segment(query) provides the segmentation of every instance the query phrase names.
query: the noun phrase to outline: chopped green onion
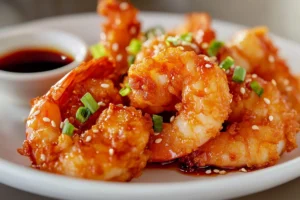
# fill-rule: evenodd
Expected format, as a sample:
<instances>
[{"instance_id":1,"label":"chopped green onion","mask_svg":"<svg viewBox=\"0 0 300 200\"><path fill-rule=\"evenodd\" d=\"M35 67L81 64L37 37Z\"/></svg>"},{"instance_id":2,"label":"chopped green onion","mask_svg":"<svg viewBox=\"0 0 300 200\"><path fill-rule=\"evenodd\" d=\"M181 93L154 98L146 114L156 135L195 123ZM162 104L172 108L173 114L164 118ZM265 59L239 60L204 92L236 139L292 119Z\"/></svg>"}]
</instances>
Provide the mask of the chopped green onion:
<instances>
[{"instance_id":1,"label":"chopped green onion","mask_svg":"<svg viewBox=\"0 0 300 200\"><path fill-rule=\"evenodd\" d=\"M175 46L179 45L180 41L178 37L170 36L169 35L166 39L166 43L169 47L171 44Z\"/></svg>"},{"instance_id":2,"label":"chopped green onion","mask_svg":"<svg viewBox=\"0 0 300 200\"><path fill-rule=\"evenodd\" d=\"M240 83L244 81L245 79L246 74L246 70L243 68L238 66L238 67L235 68L232 79L235 83L236 82Z\"/></svg>"},{"instance_id":3,"label":"chopped green onion","mask_svg":"<svg viewBox=\"0 0 300 200\"><path fill-rule=\"evenodd\" d=\"M230 68L234 63L234 61L232 57L228 56L229 57L225 57L227 58L221 62L220 67L221 68L225 70L231 69Z\"/></svg>"},{"instance_id":4,"label":"chopped green onion","mask_svg":"<svg viewBox=\"0 0 300 200\"><path fill-rule=\"evenodd\" d=\"M90 51L94 59L96 59L107 55L107 53L105 47L101 44L96 44L90 47Z\"/></svg>"},{"instance_id":5,"label":"chopped green onion","mask_svg":"<svg viewBox=\"0 0 300 200\"><path fill-rule=\"evenodd\" d=\"M76 115L76 119L82 123L83 123L87 121L91 114L91 111L87 108L85 107L81 107L77 110Z\"/></svg>"},{"instance_id":6,"label":"chopped green onion","mask_svg":"<svg viewBox=\"0 0 300 200\"><path fill-rule=\"evenodd\" d=\"M192 42L193 36L192 38L192 33L185 33L187 34L182 34L180 37L181 40L187 42Z\"/></svg>"},{"instance_id":7,"label":"chopped green onion","mask_svg":"<svg viewBox=\"0 0 300 200\"><path fill-rule=\"evenodd\" d=\"M146 38L149 39L150 39L157 36L163 35L165 32L165 30L161 27L154 27L149 29L145 32L145 34Z\"/></svg>"},{"instance_id":8,"label":"chopped green onion","mask_svg":"<svg viewBox=\"0 0 300 200\"><path fill-rule=\"evenodd\" d=\"M74 127L71 123L67 122L65 122L62 130L62 133L69 136L72 136L74 131Z\"/></svg>"},{"instance_id":9,"label":"chopped green onion","mask_svg":"<svg viewBox=\"0 0 300 200\"><path fill-rule=\"evenodd\" d=\"M157 132L161 132L163 128L163 117L158 115L153 115L152 118L154 131Z\"/></svg>"},{"instance_id":10,"label":"chopped green onion","mask_svg":"<svg viewBox=\"0 0 300 200\"><path fill-rule=\"evenodd\" d=\"M259 97L263 94L264 90L261 86L257 81L254 81L250 83L250 86L252 89Z\"/></svg>"},{"instance_id":11,"label":"chopped green onion","mask_svg":"<svg viewBox=\"0 0 300 200\"><path fill-rule=\"evenodd\" d=\"M127 96L131 91L131 89L129 85L127 83L126 86L121 89L120 88L119 94L124 97L125 96Z\"/></svg>"},{"instance_id":12,"label":"chopped green onion","mask_svg":"<svg viewBox=\"0 0 300 200\"><path fill-rule=\"evenodd\" d=\"M129 67L133 64L135 60L135 56L133 55L129 55L127 59Z\"/></svg>"},{"instance_id":13,"label":"chopped green onion","mask_svg":"<svg viewBox=\"0 0 300 200\"><path fill-rule=\"evenodd\" d=\"M129 46L128 47L128 52L134 55L135 55L140 51L142 46L142 42L140 40L136 39L132 39L130 42Z\"/></svg>"},{"instance_id":14,"label":"chopped green onion","mask_svg":"<svg viewBox=\"0 0 300 200\"><path fill-rule=\"evenodd\" d=\"M90 93L87 93L81 98L81 102L85 105L84 106L90 110L93 115L99 108L99 105L98 104Z\"/></svg>"},{"instance_id":15,"label":"chopped green onion","mask_svg":"<svg viewBox=\"0 0 300 200\"><path fill-rule=\"evenodd\" d=\"M214 41L211 42L208 48L207 52L209 56L216 56L218 53L220 49L220 48L224 46L224 43L223 42L214 40Z\"/></svg>"}]
</instances>

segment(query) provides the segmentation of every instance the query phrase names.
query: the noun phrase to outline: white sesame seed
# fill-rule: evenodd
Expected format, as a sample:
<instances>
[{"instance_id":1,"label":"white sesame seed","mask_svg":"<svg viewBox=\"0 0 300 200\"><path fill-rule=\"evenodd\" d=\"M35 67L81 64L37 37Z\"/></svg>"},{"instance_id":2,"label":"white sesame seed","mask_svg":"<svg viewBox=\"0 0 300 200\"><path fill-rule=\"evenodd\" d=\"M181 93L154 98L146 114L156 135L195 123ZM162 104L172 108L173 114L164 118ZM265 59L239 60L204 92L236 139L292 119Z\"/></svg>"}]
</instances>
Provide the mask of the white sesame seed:
<instances>
[{"instance_id":1,"label":"white sesame seed","mask_svg":"<svg viewBox=\"0 0 300 200\"><path fill-rule=\"evenodd\" d=\"M222 175L223 175L227 173L225 170L222 170L218 173Z\"/></svg>"},{"instance_id":2,"label":"white sesame seed","mask_svg":"<svg viewBox=\"0 0 300 200\"><path fill-rule=\"evenodd\" d=\"M240 90L241 94L245 94L246 91L244 87L241 87Z\"/></svg>"},{"instance_id":3,"label":"white sesame seed","mask_svg":"<svg viewBox=\"0 0 300 200\"><path fill-rule=\"evenodd\" d=\"M219 173L221 171L217 169L214 169L213 172L215 173Z\"/></svg>"},{"instance_id":4,"label":"white sesame seed","mask_svg":"<svg viewBox=\"0 0 300 200\"><path fill-rule=\"evenodd\" d=\"M170 122L173 122L175 118L175 116L173 116L170 118Z\"/></svg>"},{"instance_id":5,"label":"white sesame seed","mask_svg":"<svg viewBox=\"0 0 300 200\"><path fill-rule=\"evenodd\" d=\"M265 98L263 99L265 103L269 105L271 102L268 98Z\"/></svg>"},{"instance_id":6,"label":"white sesame seed","mask_svg":"<svg viewBox=\"0 0 300 200\"><path fill-rule=\"evenodd\" d=\"M271 82L275 87L277 84L275 80L273 79L272 78Z\"/></svg>"},{"instance_id":7,"label":"white sesame seed","mask_svg":"<svg viewBox=\"0 0 300 200\"><path fill-rule=\"evenodd\" d=\"M259 130L259 127L257 125L253 125L252 128L254 130Z\"/></svg>"},{"instance_id":8,"label":"white sesame seed","mask_svg":"<svg viewBox=\"0 0 300 200\"><path fill-rule=\"evenodd\" d=\"M210 170L211 169L205 171L206 174L211 174L213 172Z\"/></svg>"},{"instance_id":9,"label":"white sesame seed","mask_svg":"<svg viewBox=\"0 0 300 200\"><path fill-rule=\"evenodd\" d=\"M283 83L285 86L289 85L289 80L288 79L284 79L283 82Z\"/></svg>"},{"instance_id":10,"label":"white sesame seed","mask_svg":"<svg viewBox=\"0 0 300 200\"><path fill-rule=\"evenodd\" d=\"M206 61L210 61L209 57L208 56L204 56L204 60Z\"/></svg>"},{"instance_id":11,"label":"white sesame seed","mask_svg":"<svg viewBox=\"0 0 300 200\"><path fill-rule=\"evenodd\" d=\"M99 133L99 130L97 129L92 129L92 132L95 133Z\"/></svg>"},{"instance_id":12,"label":"white sesame seed","mask_svg":"<svg viewBox=\"0 0 300 200\"><path fill-rule=\"evenodd\" d=\"M257 78L257 74L252 74L252 78Z\"/></svg>"},{"instance_id":13,"label":"white sesame seed","mask_svg":"<svg viewBox=\"0 0 300 200\"><path fill-rule=\"evenodd\" d=\"M105 106L106 104L105 103L101 101L102 102L98 102L98 105L101 106Z\"/></svg>"},{"instance_id":14,"label":"white sesame seed","mask_svg":"<svg viewBox=\"0 0 300 200\"><path fill-rule=\"evenodd\" d=\"M154 132L154 135L157 136L161 133L158 132Z\"/></svg>"},{"instance_id":15,"label":"white sesame seed","mask_svg":"<svg viewBox=\"0 0 300 200\"><path fill-rule=\"evenodd\" d=\"M244 168L242 168L238 171L242 172L246 172L248 171Z\"/></svg>"},{"instance_id":16,"label":"white sesame seed","mask_svg":"<svg viewBox=\"0 0 300 200\"><path fill-rule=\"evenodd\" d=\"M273 121L274 117L271 115L268 117L269 121Z\"/></svg>"},{"instance_id":17,"label":"white sesame seed","mask_svg":"<svg viewBox=\"0 0 300 200\"><path fill-rule=\"evenodd\" d=\"M101 32L100 35L100 39L101 41L105 41L106 39L106 34L103 32Z\"/></svg>"},{"instance_id":18,"label":"white sesame seed","mask_svg":"<svg viewBox=\"0 0 300 200\"><path fill-rule=\"evenodd\" d=\"M202 43L201 47L204 49L208 48L208 43Z\"/></svg>"},{"instance_id":19,"label":"white sesame seed","mask_svg":"<svg viewBox=\"0 0 300 200\"><path fill-rule=\"evenodd\" d=\"M156 145L157 144L161 143L162 139L163 138L157 138L155 141Z\"/></svg>"},{"instance_id":20,"label":"white sesame seed","mask_svg":"<svg viewBox=\"0 0 300 200\"><path fill-rule=\"evenodd\" d=\"M119 62L121 61L123 57L122 54L118 54L116 57L116 61Z\"/></svg>"},{"instance_id":21,"label":"white sesame seed","mask_svg":"<svg viewBox=\"0 0 300 200\"><path fill-rule=\"evenodd\" d=\"M115 25L120 25L121 23L121 22L120 18L116 18L115 23L117 24Z\"/></svg>"},{"instance_id":22,"label":"white sesame seed","mask_svg":"<svg viewBox=\"0 0 300 200\"><path fill-rule=\"evenodd\" d=\"M273 63L275 60L274 56L270 55L269 55L268 59L270 63Z\"/></svg>"},{"instance_id":23,"label":"white sesame seed","mask_svg":"<svg viewBox=\"0 0 300 200\"><path fill-rule=\"evenodd\" d=\"M51 120L49 118L45 117L43 117L43 121L46 122L50 122Z\"/></svg>"},{"instance_id":24,"label":"white sesame seed","mask_svg":"<svg viewBox=\"0 0 300 200\"><path fill-rule=\"evenodd\" d=\"M119 47L118 43L113 43L112 46L112 50L116 52L117 50L118 52Z\"/></svg>"},{"instance_id":25,"label":"white sesame seed","mask_svg":"<svg viewBox=\"0 0 300 200\"><path fill-rule=\"evenodd\" d=\"M35 111L32 115L34 116L37 116L40 112L40 110Z\"/></svg>"},{"instance_id":26,"label":"white sesame seed","mask_svg":"<svg viewBox=\"0 0 300 200\"><path fill-rule=\"evenodd\" d=\"M208 89L206 88L204 88L204 92L207 93L208 93Z\"/></svg>"},{"instance_id":27,"label":"white sesame seed","mask_svg":"<svg viewBox=\"0 0 300 200\"><path fill-rule=\"evenodd\" d=\"M207 68L211 68L213 66L210 64L205 64L206 69Z\"/></svg>"},{"instance_id":28,"label":"white sesame seed","mask_svg":"<svg viewBox=\"0 0 300 200\"><path fill-rule=\"evenodd\" d=\"M64 122L61 122L60 125L61 130L62 129L64 125Z\"/></svg>"},{"instance_id":29,"label":"white sesame seed","mask_svg":"<svg viewBox=\"0 0 300 200\"><path fill-rule=\"evenodd\" d=\"M109 155L112 156L114 155L114 149L110 148L109 151Z\"/></svg>"},{"instance_id":30,"label":"white sesame seed","mask_svg":"<svg viewBox=\"0 0 300 200\"><path fill-rule=\"evenodd\" d=\"M92 137L91 136L87 136L85 141L87 142L91 141Z\"/></svg>"},{"instance_id":31,"label":"white sesame seed","mask_svg":"<svg viewBox=\"0 0 300 200\"><path fill-rule=\"evenodd\" d=\"M44 161L46 160L46 156L43 154L41 154L40 157L41 160Z\"/></svg>"},{"instance_id":32,"label":"white sesame seed","mask_svg":"<svg viewBox=\"0 0 300 200\"><path fill-rule=\"evenodd\" d=\"M55 121L53 121L52 119L51 123L52 127L54 127L55 129L56 125Z\"/></svg>"},{"instance_id":33,"label":"white sesame seed","mask_svg":"<svg viewBox=\"0 0 300 200\"><path fill-rule=\"evenodd\" d=\"M121 2L119 6L121 10L125 10L128 9L129 6L127 2L122 2L122 4Z\"/></svg>"},{"instance_id":34,"label":"white sesame seed","mask_svg":"<svg viewBox=\"0 0 300 200\"><path fill-rule=\"evenodd\" d=\"M291 86L289 86L284 89L287 89L285 90L289 92L293 90L293 87Z\"/></svg>"},{"instance_id":35,"label":"white sesame seed","mask_svg":"<svg viewBox=\"0 0 300 200\"><path fill-rule=\"evenodd\" d=\"M69 121L69 119L67 117L64 121L64 123L70 122Z\"/></svg>"},{"instance_id":36,"label":"white sesame seed","mask_svg":"<svg viewBox=\"0 0 300 200\"><path fill-rule=\"evenodd\" d=\"M245 82L248 83L252 81L251 77L250 79L249 77L248 80L247 78Z\"/></svg>"},{"instance_id":37,"label":"white sesame seed","mask_svg":"<svg viewBox=\"0 0 300 200\"><path fill-rule=\"evenodd\" d=\"M101 85L102 88L109 88L109 84L103 83Z\"/></svg>"},{"instance_id":38,"label":"white sesame seed","mask_svg":"<svg viewBox=\"0 0 300 200\"><path fill-rule=\"evenodd\" d=\"M134 35L137 31L136 29L137 28L133 26L133 27L130 28L130 34Z\"/></svg>"}]
</instances>

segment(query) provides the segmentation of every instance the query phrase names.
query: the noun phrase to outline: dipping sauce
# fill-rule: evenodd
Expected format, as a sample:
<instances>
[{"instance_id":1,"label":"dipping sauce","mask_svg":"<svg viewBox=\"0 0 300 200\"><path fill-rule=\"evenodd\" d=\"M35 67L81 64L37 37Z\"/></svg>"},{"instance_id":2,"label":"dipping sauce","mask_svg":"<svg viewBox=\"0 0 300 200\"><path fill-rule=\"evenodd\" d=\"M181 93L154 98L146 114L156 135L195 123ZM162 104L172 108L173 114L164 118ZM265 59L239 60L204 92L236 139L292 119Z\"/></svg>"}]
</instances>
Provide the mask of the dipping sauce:
<instances>
[{"instance_id":1,"label":"dipping sauce","mask_svg":"<svg viewBox=\"0 0 300 200\"><path fill-rule=\"evenodd\" d=\"M0 56L0 70L11 72L24 73L40 72L47 71L59 68L68 64L74 61L74 58L60 51L54 49L46 48L26 48L10 52L4 55Z\"/></svg>"}]
</instances>

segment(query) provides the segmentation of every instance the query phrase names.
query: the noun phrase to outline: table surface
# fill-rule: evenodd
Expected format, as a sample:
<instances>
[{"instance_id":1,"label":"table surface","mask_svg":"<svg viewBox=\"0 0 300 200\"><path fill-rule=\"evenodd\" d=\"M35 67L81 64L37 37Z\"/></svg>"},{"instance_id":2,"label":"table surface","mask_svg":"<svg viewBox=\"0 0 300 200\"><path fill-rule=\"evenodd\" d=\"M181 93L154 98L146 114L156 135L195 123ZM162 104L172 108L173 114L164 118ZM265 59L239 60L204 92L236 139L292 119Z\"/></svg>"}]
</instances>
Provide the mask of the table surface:
<instances>
[{"instance_id":1,"label":"table surface","mask_svg":"<svg viewBox=\"0 0 300 200\"><path fill-rule=\"evenodd\" d=\"M299 178L290 182L274 188L258 193L243 197L236 199L237 200L254 200L252 199L259 200L271 199L274 200L283 200L287 199L291 200L296 199L300 199L300 191L299 187L300 183L300 178ZM22 191L0 184L0 199L18 200L22 199L23 200L29 200L33 199L38 200L52 200L52 198L49 198L36 195Z\"/></svg>"}]
</instances>

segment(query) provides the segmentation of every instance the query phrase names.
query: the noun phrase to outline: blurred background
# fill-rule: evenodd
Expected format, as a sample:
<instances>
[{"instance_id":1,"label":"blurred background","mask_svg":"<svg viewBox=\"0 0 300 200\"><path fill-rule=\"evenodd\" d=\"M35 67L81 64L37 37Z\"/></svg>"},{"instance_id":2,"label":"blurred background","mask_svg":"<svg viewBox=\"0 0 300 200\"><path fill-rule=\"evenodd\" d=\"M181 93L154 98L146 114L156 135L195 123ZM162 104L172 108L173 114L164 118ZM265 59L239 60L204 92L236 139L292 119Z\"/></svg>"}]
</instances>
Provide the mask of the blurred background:
<instances>
[{"instance_id":1,"label":"blurred background","mask_svg":"<svg viewBox=\"0 0 300 200\"><path fill-rule=\"evenodd\" d=\"M139 9L144 10L153 11L174 12L181 13L193 11L205 11L210 13L215 18L229 21L250 26L259 25L266 25L270 28L272 32L290 39L300 42L300 27L297 22L300 21L300 0L131 0ZM97 0L0 0L0 27L21 23L36 19L54 16L80 13L87 12L95 12Z\"/></svg>"}]
</instances>

